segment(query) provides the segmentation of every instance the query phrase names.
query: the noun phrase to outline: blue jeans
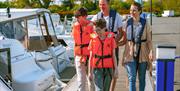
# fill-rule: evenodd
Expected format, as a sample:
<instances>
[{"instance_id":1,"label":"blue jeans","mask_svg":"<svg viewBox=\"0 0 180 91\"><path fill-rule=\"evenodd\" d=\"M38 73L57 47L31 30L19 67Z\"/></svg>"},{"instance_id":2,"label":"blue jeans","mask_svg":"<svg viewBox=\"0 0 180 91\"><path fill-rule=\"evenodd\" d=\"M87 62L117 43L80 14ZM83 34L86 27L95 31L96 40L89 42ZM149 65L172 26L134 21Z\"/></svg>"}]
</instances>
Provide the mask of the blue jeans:
<instances>
[{"instance_id":1,"label":"blue jeans","mask_svg":"<svg viewBox=\"0 0 180 91\"><path fill-rule=\"evenodd\" d=\"M129 85L129 91L136 91L136 77L138 71L139 86L139 91L144 91L145 89L145 80L146 74L147 62L139 63L138 66L136 60L133 60L133 61L126 64L125 67L127 71L128 75Z\"/></svg>"}]
</instances>

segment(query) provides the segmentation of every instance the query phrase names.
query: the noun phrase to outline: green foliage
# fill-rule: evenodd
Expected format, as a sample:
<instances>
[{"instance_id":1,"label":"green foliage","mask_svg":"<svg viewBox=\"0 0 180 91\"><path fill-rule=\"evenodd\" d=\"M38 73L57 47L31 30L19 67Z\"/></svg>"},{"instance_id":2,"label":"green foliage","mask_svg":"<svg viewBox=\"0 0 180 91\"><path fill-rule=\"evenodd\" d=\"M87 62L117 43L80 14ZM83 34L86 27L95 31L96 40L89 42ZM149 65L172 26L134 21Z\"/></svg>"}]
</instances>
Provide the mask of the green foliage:
<instances>
[{"instance_id":1,"label":"green foliage","mask_svg":"<svg viewBox=\"0 0 180 91\"><path fill-rule=\"evenodd\" d=\"M56 5L51 5L48 9L53 13L59 12L60 8L60 6Z\"/></svg>"},{"instance_id":2,"label":"green foliage","mask_svg":"<svg viewBox=\"0 0 180 91\"><path fill-rule=\"evenodd\" d=\"M50 4L51 0L42 0L42 2L39 0L30 0L32 1L28 0L16 0L12 2L11 3L11 7L18 8L48 8Z\"/></svg>"},{"instance_id":3,"label":"green foliage","mask_svg":"<svg viewBox=\"0 0 180 91\"><path fill-rule=\"evenodd\" d=\"M0 2L0 8L6 8L10 5L9 4L8 2Z\"/></svg>"},{"instance_id":4,"label":"green foliage","mask_svg":"<svg viewBox=\"0 0 180 91\"><path fill-rule=\"evenodd\" d=\"M91 0L81 0L81 5L75 4L74 1L76 0L65 0L63 1L63 5L59 6L60 5L50 5L50 4L52 0L18 0L14 0L14 2L0 2L0 8L12 7L15 8L48 8L51 12L56 13L60 13L58 14L72 16L74 11L81 7L84 7L88 9L88 14L96 14L98 11L99 13L98 0L94 0L98 2L93 3ZM156 13L155 14L160 16L162 14L163 10L174 10L176 16L180 15L180 4L179 0L152 0L152 12ZM111 5L110 7L114 9L121 14L125 14L129 13L129 9L131 4L134 0L126 0L126 2L122 2L121 0L111 0L110 5ZM143 11L146 12L150 12L150 1L148 2L144 2L143 5Z\"/></svg>"},{"instance_id":5,"label":"green foliage","mask_svg":"<svg viewBox=\"0 0 180 91\"><path fill-rule=\"evenodd\" d=\"M97 5L96 5L92 2L88 1L90 2L87 2L82 6L88 9L89 12L90 10L90 12L97 9L98 8Z\"/></svg>"},{"instance_id":6,"label":"green foliage","mask_svg":"<svg viewBox=\"0 0 180 91\"><path fill-rule=\"evenodd\" d=\"M61 6L65 7L66 10L69 10L73 8L74 6L74 0L64 0L63 3L63 5Z\"/></svg>"},{"instance_id":7,"label":"green foliage","mask_svg":"<svg viewBox=\"0 0 180 91\"><path fill-rule=\"evenodd\" d=\"M175 16L180 16L180 1L178 0L162 0L163 9L166 10L174 10L175 12Z\"/></svg>"},{"instance_id":8,"label":"green foliage","mask_svg":"<svg viewBox=\"0 0 180 91\"><path fill-rule=\"evenodd\" d=\"M101 10L98 9L88 12L89 15L93 15L98 13L98 12Z\"/></svg>"},{"instance_id":9,"label":"green foliage","mask_svg":"<svg viewBox=\"0 0 180 91\"><path fill-rule=\"evenodd\" d=\"M159 16L159 14L160 16L163 10L161 2L157 0L152 0L152 12L153 12L157 15ZM143 7L143 11L146 12L151 12L150 8L151 8L150 2L144 2Z\"/></svg>"},{"instance_id":10,"label":"green foliage","mask_svg":"<svg viewBox=\"0 0 180 91\"><path fill-rule=\"evenodd\" d=\"M157 16L161 16L161 15L163 12L163 10L174 10L175 12L175 16L177 14L178 15L180 11L180 2L177 2L180 0L152 0L152 12L154 12ZM146 2L142 5L144 6L143 10L147 12L150 12L150 2Z\"/></svg>"},{"instance_id":11,"label":"green foliage","mask_svg":"<svg viewBox=\"0 0 180 91\"><path fill-rule=\"evenodd\" d=\"M113 2L111 2L111 8L115 9L117 11L121 14L128 14L129 13L129 9L131 4L131 1L129 0L129 2L124 2L117 0L113 0Z\"/></svg>"}]
</instances>

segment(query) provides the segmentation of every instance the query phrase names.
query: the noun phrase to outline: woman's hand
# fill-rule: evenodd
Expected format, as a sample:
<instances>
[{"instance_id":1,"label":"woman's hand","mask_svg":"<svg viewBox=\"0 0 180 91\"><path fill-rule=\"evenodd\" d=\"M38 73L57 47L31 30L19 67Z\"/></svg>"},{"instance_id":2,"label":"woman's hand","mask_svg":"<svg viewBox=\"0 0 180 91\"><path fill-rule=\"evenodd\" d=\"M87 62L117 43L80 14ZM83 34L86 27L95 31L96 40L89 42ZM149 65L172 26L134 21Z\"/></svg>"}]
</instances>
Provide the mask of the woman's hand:
<instances>
[{"instance_id":1,"label":"woman's hand","mask_svg":"<svg viewBox=\"0 0 180 91\"><path fill-rule=\"evenodd\" d=\"M148 57L149 55L149 60L152 62L154 59L153 52L151 50L149 54Z\"/></svg>"},{"instance_id":2,"label":"woman's hand","mask_svg":"<svg viewBox=\"0 0 180 91\"><path fill-rule=\"evenodd\" d=\"M130 56L133 56L134 50L133 42L128 42L128 44L130 48L129 52Z\"/></svg>"}]
</instances>

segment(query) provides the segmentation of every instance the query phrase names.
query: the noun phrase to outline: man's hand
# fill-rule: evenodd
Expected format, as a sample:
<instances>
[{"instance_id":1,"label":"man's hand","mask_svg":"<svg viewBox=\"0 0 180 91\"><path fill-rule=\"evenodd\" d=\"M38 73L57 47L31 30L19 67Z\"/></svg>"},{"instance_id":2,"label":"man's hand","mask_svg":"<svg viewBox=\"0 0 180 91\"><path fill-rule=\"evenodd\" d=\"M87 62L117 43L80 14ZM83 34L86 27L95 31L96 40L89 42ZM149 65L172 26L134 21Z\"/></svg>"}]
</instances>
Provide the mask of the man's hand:
<instances>
[{"instance_id":1,"label":"man's hand","mask_svg":"<svg viewBox=\"0 0 180 91\"><path fill-rule=\"evenodd\" d=\"M121 29L123 28L118 28L119 33L117 35L115 39L118 46L122 46L123 45L126 43L126 33Z\"/></svg>"}]
</instances>

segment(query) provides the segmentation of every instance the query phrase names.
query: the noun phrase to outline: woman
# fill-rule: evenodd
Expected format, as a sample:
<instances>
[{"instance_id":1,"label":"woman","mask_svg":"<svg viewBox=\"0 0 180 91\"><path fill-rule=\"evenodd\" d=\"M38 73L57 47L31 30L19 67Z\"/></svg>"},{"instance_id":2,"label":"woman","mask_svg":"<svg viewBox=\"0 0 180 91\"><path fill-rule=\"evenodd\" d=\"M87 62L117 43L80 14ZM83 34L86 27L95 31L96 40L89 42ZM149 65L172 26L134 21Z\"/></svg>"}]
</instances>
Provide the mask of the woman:
<instances>
[{"instance_id":1,"label":"woman","mask_svg":"<svg viewBox=\"0 0 180 91\"><path fill-rule=\"evenodd\" d=\"M127 38L127 42L126 43L123 57L122 64L126 68L128 76L129 84L129 91L136 91L136 75L138 71L139 87L139 91L144 91L145 87L145 81L146 71L149 61L150 63L153 59L153 52L152 43L151 32L150 27L146 19L140 17L140 15L142 11L141 5L139 3L135 2L133 4L132 2L130 9L130 13L132 17L127 20L125 29Z\"/></svg>"}]
</instances>

